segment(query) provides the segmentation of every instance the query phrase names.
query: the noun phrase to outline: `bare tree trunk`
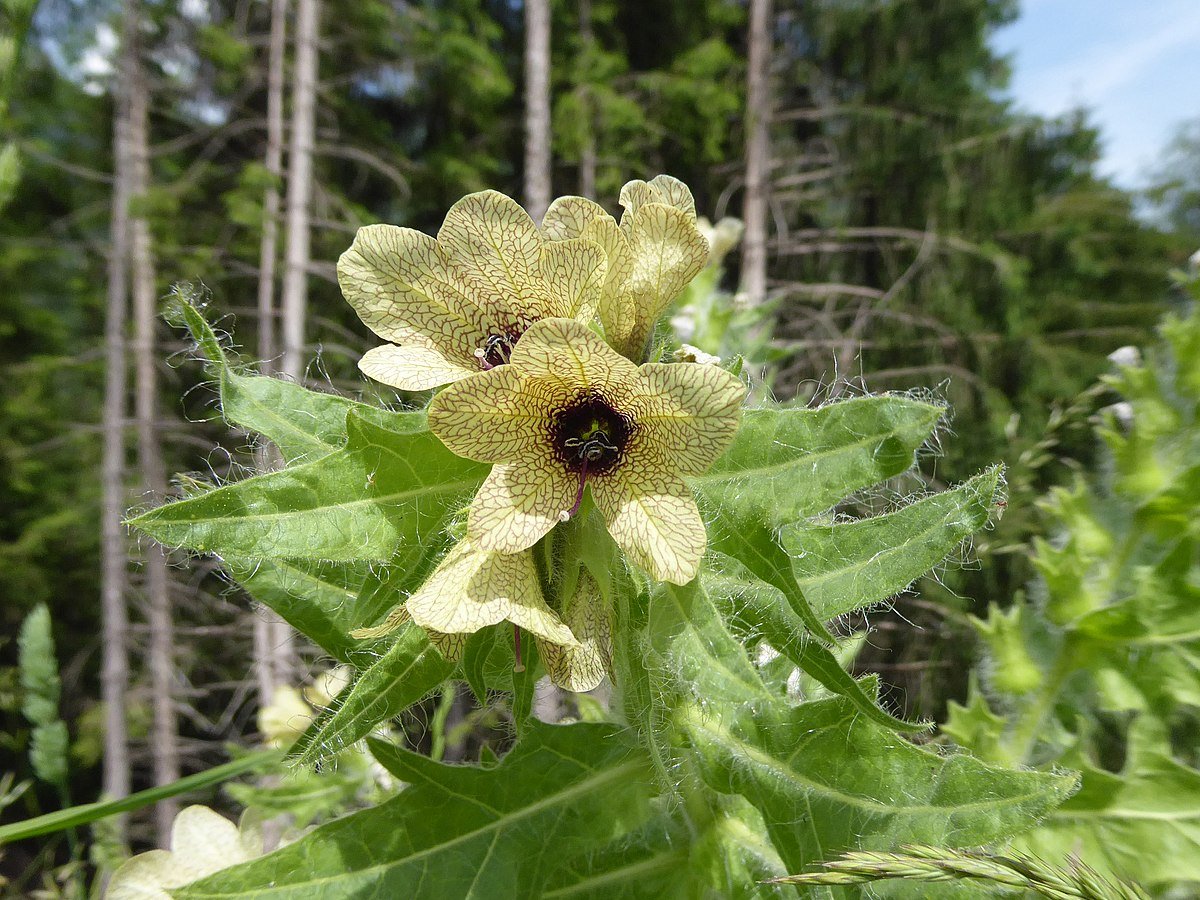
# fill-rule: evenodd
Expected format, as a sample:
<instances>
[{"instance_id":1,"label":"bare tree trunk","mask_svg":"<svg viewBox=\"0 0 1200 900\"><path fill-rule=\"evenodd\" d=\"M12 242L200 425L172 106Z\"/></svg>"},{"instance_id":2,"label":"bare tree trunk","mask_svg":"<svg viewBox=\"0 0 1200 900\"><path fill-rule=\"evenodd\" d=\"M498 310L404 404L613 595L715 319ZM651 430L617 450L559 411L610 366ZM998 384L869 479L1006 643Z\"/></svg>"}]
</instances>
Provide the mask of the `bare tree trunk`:
<instances>
[{"instance_id":1,"label":"bare tree trunk","mask_svg":"<svg viewBox=\"0 0 1200 900\"><path fill-rule=\"evenodd\" d=\"M319 0L296 0L296 48L292 95L293 99L292 124L288 160L288 180L286 202L286 242L281 301L283 348L283 373L300 382L304 373L307 274L310 261L310 211L312 192L316 95L318 68ZM274 684L285 683L294 679L294 641L290 628L278 621L271 629Z\"/></svg>"},{"instance_id":2,"label":"bare tree trunk","mask_svg":"<svg viewBox=\"0 0 1200 900\"><path fill-rule=\"evenodd\" d=\"M264 164L270 179L264 198L257 307L259 318L258 352L264 372L273 366L276 349L277 316L274 304L280 204L279 184L283 174L284 117L283 106L288 0L271 0L267 82L267 132Z\"/></svg>"},{"instance_id":3,"label":"bare tree trunk","mask_svg":"<svg viewBox=\"0 0 1200 900\"><path fill-rule=\"evenodd\" d=\"M550 29L550 0L525 0L525 148L524 205L535 221L541 221L551 201L551 166ZM532 713L542 721L555 722L560 721L563 692L547 679L542 679L535 688Z\"/></svg>"},{"instance_id":4,"label":"bare tree trunk","mask_svg":"<svg viewBox=\"0 0 1200 900\"><path fill-rule=\"evenodd\" d=\"M583 107L586 120L583 142L580 153L579 178L579 192L581 196L595 199L596 187L597 156L595 134L595 113L590 85L586 86ZM579 0L579 26L585 49L590 53L594 48L595 39L592 24L592 13L591 0Z\"/></svg>"},{"instance_id":5,"label":"bare tree trunk","mask_svg":"<svg viewBox=\"0 0 1200 900\"><path fill-rule=\"evenodd\" d=\"M267 138L264 164L271 180L264 197L258 292L258 354L264 372L269 372L274 365L277 321L275 306L275 289L280 199L278 186L283 172L282 157L284 137L283 94L288 0L272 0L267 79ZM273 659L276 639L281 636L278 632L288 626L267 608L256 610L253 621L254 664L261 705L269 704L275 688L274 671L280 667ZM277 454L267 445L259 456L259 469L273 468Z\"/></svg>"},{"instance_id":6,"label":"bare tree trunk","mask_svg":"<svg viewBox=\"0 0 1200 900\"><path fill-rule=\"evenodd\" d=\"M144 216L130 216L130 257L134 323L135 400L138 441L138 459L146 493L160 499L166 494L167 480L158 434L157 353L155 334L157 319L157 299L155 267L149 224ZM179 779L180 770L174 697L174 639L167 557L163 547L153 542L145 547L145 585L149 634L148 661L152 691L151 746L155 785L163 785ZM144 195L150 187L148 126L149 92L139 46L140 4L135 0L127 0L124 13L132 20L125 32L133 62L128 83L130 190L133 197ZM156 805L157 838L161 846L167 846L178 803L169 799Z\"/></svg>"},{"instance_id":7,"label":"bare tree trunk","mask_svg":"<svg viewBox=\"0 0 1200 900\"><path fill-rule=\"evenodd\" d=\"M771 111L770 83L769 79L772 36L772 0L749 0L749 40L746 126L747 130L745 184L743 215L745 227L743 242L741 288L746 303L753 306L763 303L767 294L767 227L770 149L769 131Z\"/></svg>"},{"instance_id":8,"label":"bare tree trunk","mask_svg":"<svg viewBox=\"0 0 1200 900\"><path fill-rule=\"evenodd\" d=\"M130 161L128 143L129 107L127 89L135 62L134 47L127 34L123 41L117 79L114 87L113 174L105 333L106 366L103 417L102 505L101 510L102 688L105 722L104 743L103 794L116 800L130 793L129 743L126 716L126 694L129 682L127 584L128 546L121 522L125 506L125 434L128 381L126 335L128 299ZM125 842L125 817L119 817L117 824L119 841ZM134 23L126 16L125 29Z\"/></svg>"},{"instance_id":9,"label":"bare tree trunk","mask_svg":"<svg viewBox=\"0 0 1200 900\"><path fill-rule=\"evenodd\" d=\"M540 221L551 201L550 27L550 0L525 0L525 153L524 198L526 209L535 220Z\"/></svg>"}]
</instances>

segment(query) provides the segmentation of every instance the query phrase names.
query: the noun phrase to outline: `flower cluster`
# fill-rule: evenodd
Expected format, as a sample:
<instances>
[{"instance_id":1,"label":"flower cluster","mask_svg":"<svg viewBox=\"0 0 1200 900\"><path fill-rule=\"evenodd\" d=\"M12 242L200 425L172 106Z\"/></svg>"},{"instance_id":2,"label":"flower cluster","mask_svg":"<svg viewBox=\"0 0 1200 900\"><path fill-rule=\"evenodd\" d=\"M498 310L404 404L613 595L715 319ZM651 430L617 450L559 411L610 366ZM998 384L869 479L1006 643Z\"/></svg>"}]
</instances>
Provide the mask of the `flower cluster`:
<instances>
[{"instance_id":1,"label":"flower cluster","mask_svg":"<svg viewBox=\"0 0 1200 900\"><path fill-rule=\"evenodd\" d=\"M611 620L603 575L580 564L550 592L547 573L538 569L534 554L555 528L595 508L613 542L653 579L684 585L695 577L706 546L706 529L685 478L704 473L727 448L738 426L745 386L725 369L696 362L648 363L655 326L667 308L709 259L709 245L697 225L694 202L685 184L661 175L649 182L631 181L621 192L622 217L619 222L591 199L563 197L553 202L540 227L512 199L491 191L468 195L451 208L436 239L410 229L384 225L363 227L337 267L343 293L366 325L390 343L367 352L359 364L365 375L409 392L444 386L429 406L429 427L452 452L494 466L470 507L465 536L447 555L424 585L387 619L384 630L410 619L430 631L444 652L454 653L464 635L505 620L535 636L548 671L557 685L585 691L599 684L609 667Z\"/></svg>"}]
</instances>

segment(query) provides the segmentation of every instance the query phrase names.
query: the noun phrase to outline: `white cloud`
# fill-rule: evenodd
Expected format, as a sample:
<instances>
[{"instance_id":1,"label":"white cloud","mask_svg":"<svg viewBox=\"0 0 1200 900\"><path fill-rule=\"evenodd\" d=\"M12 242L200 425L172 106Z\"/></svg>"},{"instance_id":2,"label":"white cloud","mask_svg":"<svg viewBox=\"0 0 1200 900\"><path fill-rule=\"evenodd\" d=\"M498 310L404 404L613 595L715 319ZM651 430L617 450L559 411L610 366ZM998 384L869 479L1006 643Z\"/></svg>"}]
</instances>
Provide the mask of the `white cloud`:
<instances>
[{"instance_id":1,"label":"white cloud","mask_svg":"<svg viewBox=\"0 0 1200 900\"><path fill-rule=\"evenodd\" d=\"M1026 77L1038 81L1037 106L1045 111L1058 112L1079 104L1095 105L1101 103L1117 90L1127 85L1159 60L1164 54L1193 42L1200 42L1200 6L1193 6L1185 14L1156 20L1151 31L1127 33L1120 39L1096 45L1082 55L1030 73Z\"/></svg>"}]
</instances>

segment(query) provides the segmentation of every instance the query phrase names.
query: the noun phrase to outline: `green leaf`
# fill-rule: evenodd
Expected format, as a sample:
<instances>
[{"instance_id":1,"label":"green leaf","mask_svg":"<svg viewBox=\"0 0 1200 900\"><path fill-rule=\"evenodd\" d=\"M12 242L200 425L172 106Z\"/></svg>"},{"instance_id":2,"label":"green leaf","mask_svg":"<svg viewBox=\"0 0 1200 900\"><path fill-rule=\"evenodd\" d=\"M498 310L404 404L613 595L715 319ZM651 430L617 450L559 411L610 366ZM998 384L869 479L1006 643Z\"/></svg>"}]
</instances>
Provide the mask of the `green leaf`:
<instances>
[{"instance_id":1,"label":"green leaf","mask_svg":"<svg viewBox=\"0 0 1200 900\"><path fill-rule=\"evenodd\" d=\"M663 900L691 900L695 898L726 898L730 900L776 900L800 897L795 887L759 883L766 879L784 875L788 872L769 841L761 816L742 797L709 794L713 807L701 824L680 822L677 814L660 814L636 832L597 852L560 864L545 892L539 895L544 900Z\"/></svg>"},{"instance_id":2,"label":"green leaf","mask_svg":"<svg viewBox=\"0 0 1200 900\"><path fill-rule=\"evenodd\" d=\"M318 561L261 559L253 562L225 560L226 568L254 599L272 610L337 660L347 662L361 643L349 637L349 631L372 622L387 609L363 610L356 605L360 588L367 574L367 566L362 563L323 563Z\"/></svg>"},{"instance_id":3,"label":"green leaf","mask_svg":"<svg viewBox=\"0 0 1200 900\"><path fill-rule=\"evenodd\" d=\"M21 179L22 171L22 163L19 151L15 143L6 143L0 150L0 210L4 209L12 198Z\"/></svg>"},{"instance_id":4,"label":"green leaf","mask_svg":"<svg viewBox=\"0 0 1200 900\"><path fill-rule=\"evenodd\" d=\"M683 586L665 584L651 595L649 609L649 630L652 648L677 685L694 694L712 701L736 705L766 698L768 692L741 644L730 634L698 579Z\"/></svg>"},{"instance_id":5,"label":"green leaf","mask_svg":"<svg viewBox=\"0 0 1200 900\"><path fill-rule=\"evenodd\" d=\"M665 812L649 820L635 833L622 836L619 840L596 852L564 860L552 873L540 900L608 900L617 896L625 900L662 900L687 896L688 849L690 841L684 825Z\"/></svg>"},{"instance_id":6,"label":"green leaf","mask_svg":"<svg viewBox=\"0 0 1200 900\"><path fill-rule=\"evenodd\" d=\"M423 581L440 555L441 541L431 540L427 546L404 546L387 565L368 566L364 563L327 563L318 561L262 559L255 561L225 560L226 569L259 602L271 609L338 661L358 663L357 657L366 652L363 642L348 636L352 630L375 624L396 605L404 594L413 590Z\"/></svg>"},{"instance_id":7,"label":"green leaf","mask_svg":"<svg viewBox=\"0 0 1200 900\"><path fill-rule=\"evenodd\" d=\"M709 524L710 550L737 559L753 576L777 589L786 599L791 609L807 630L815 639L828 645L837 642L813 609L796 579L791 556L784 548L775 531L760 520L735 520L727 517L722 509Z\"/></svg>"},{"instance_id":8,"label":"green leaf","mask_svg":"<svg viewBox=\"0 0 1200 900\"><path fill-rule=\"evenodd\" d=\"M400 630L386 653L356 678L354 682L335 699L332 714L319 717L291 750L300 766L313 765L339 752L370 733L377 725L390 719L424 697L449 677L454 668L430 642L424 630L410 623Z\"/></svg>"},{"instance_id":9,"label":"green leaf","mask_svg":"<svg viewBox=\"0 0 1200 900\"><path fill-rule=\"evenodd\" d=\"M335 395L315 392L293 382L267 376L239 373L234 369L210 324L194 305L183 300L179 305L186 326L209 364L209 371L217 378L223 415L227 421L262 435L274 442L288 462L315 459L341 447L347 440L347 414L352 410L362 419L388 430L404 433L425 430L425 413L413 411L395 412L382 410Z\"/></svg>"},{"instance_id":10,"label":"green leaf","mask_svg":"<svg viewBox=\"0 0 1200 900\"><path fill-rule=\"evenodd\" d=\"M49 784L60 786L67 784L70 740L66 723L61 720L33 727L29 752L30 762L34 772L39 779Z\"/></svg>"},{"instance_id":11,"label":"green leaf","mask_svg":"<svg viewBox=\"0 0 1200 900\"><path fill-rule=\"evenodd\" d=\"M22 624L18 638L20 677L22 692L22 713L34 726L48 726L58 721L61 686L51 628L50 612L46 604L38 604L27 616Z\"/></svg>"},{"instance_id":12,"label":"green leaf","mask_svg":"<svg viewBox=\"0 0 1200 900\"><path fill-rule=\"evenodd\" d=\"M1168 739L1155 720L1143 716L1131 729L1126 767L1117 775L1085 764L1081 789L1035 829L1017 840L1018 847L1048 860L1075 856L1103 873L1134 877L1146 886L1179 882L1200 882L1200 771L1181 764L1170 756Z\"/></svg>"},{"instance_id":13,"label":"green leaf","mask_svg":"<svg viewBox=\"0 0 1200 900\"><path fill-rule=\"evenodd\" d=\"M147 807L164 799L193 791L201 790L246 773L270 768L281 759L282 754L276 751L263 751L250 754L234 761L191 775L169 784L145 790L118 800L103 801L71 807L24 821L0 826L0 845L78 827L104 818Z\"/></svg>"},{"instance_id":14,"label":"green leaf","mask_svg":"<svg viewBox=\"0 0 1200 900\"><path fill-rule=\"evenodd\" d=\"M917 450L927 440L945 413L944 407L895 395L884 395L840 401L817 409L764 408L746 411L733 444L706 475L691 480L700 495L736 518L783 524L827 510L851 494L909 470Z\"/></svg>"},{"instance_id":15,"label":"green leaf","mask_svg":"<svg viewBox=\"0 0 1200 900\"><path fill-rule=\"evenodd\" d=\"M237 558L298 558L340 561L390 559L400 547L423 544L440 536L450 516L464 505L487 472L487 467L451 454L429 431L401 434L381 428L352 412L347 417L347 446L315 461L257 477L154 509L133 519L130 523L165 544Z\"/></svg>"},{"instance_id":16,"label":"green leaf","mask_svg":"<svg viewBox=\"0 0 1200 900\"><path fill-rule=\"evenodd\" d=\"M468 636L464 649L461 664L462 673L479 705L487 706L487 663L496 645L497 631L496 627L487 627Z\"/></svg>"},{"instance_id":17,"label":"green leaf","mask_svg":"<svg viewBox=\"0 0 1200 900\"><path fill-rule=\"evenodd\" d=\"M811 639L802 622L788 607L759 592L750 591L744 594L719 596L723 614L732 620L741 620L746 631L754 630L804 672L829 690L847 699L865 716L890 730L916 733L929 729L925 723L912 723L893 716L878 706L877 699L845 670L833 651Z\"/></svg>"},{"instance_id":18,"label":"green leaf","mask_svg":"<svg viewBox=\"0 0 1200 900\"><path fill-rule=\"evenodd\" d=\"M789 551L800 588L820 619L827 620L875 604L897 594L955 550L971 534L987 525L1002 495L1002 469L995 466L957 487L915 502L889 514L850 522L819 523L805 522L785 526L781 534L783 546Z\"/></svg>"},{"instance_id":19,"label":"green leaf","mask_svg":"<svg viewBox=\"0 0 1200 900\"><path fill-rule=\"evenodd\" d=\"M501 900L540 896L542 884L567 858L598 848L641 824L648 812L645 764L621 729L603 724L548 725L531 721L524 736L499 765L488 769L466 766L447 766L372 739L371 750L392 774L412 785L392 800L319 828L269 856L224 871L175 892L180 900L262 897L269 885L269 895L277 900L364 896L440 900L447 897Z\"/></svg>"},{"instance_id":20,"label":"green leaf","mask_svg":"<svg viewBox=\"0 0 1200 900\"><path fill-rule=\"evenodd\" d=\"M736 558L758 578L780 591L812 636L828 645L835 640L797 582L791 558L776 533L777 526L827 509L856 492L911 468L915 451L928 437L945 411L940 407L895 395L842 401L819 409L763 409L747 411L734 443L709 474L693 481L702 498L714 507L709 517L711 549Z\"/></svg>"},{"instance_id":21,"label":"green leaf","mask_svg":"<svg viewBox=\"0 0 1200 900\"><path fill-rule=\"evenodd\" d=\"M741 794L762 813L772 841L792 872L848 849L886 849L913 842L950 846L975 846L1006 838L1052 810L1076 788L1076 776L1001 769L986 765L965 754L947 755L922 750L864 717L855 705L841 697L784 709L780 703L753 711L753 719L719 720L694 707L684 725L691 738L705 782L714 790Z\"/></svg>"}]
</instances>

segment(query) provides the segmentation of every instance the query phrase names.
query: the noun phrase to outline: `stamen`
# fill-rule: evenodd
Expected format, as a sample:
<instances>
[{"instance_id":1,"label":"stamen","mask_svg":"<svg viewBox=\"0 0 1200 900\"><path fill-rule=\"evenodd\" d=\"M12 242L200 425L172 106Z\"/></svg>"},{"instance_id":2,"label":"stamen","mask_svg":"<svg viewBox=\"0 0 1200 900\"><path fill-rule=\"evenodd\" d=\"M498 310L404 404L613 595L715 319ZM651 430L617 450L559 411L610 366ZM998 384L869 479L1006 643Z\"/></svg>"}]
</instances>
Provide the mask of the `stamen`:
<instances>
[{"instance_id":1,"label":"stamen","mask_svg":"<svg viewBox=\"0 0 1200 900\"><path fill-rule=\"evenodd\" d=\"M473 355L480 361L481 368L486 371L501 365L509 364L516 337L511 332L507 334L491 334L487 337L484 346L473 351Z\"/></svg>"},{"instance_id":2,"label":"stamen","mask_svg":"<svg viewBox=\"0 0 1200 900\"><path fill-rule=\"evenodd\" d=\"M515 662L513 672L520 673L525 671L525 667L522 659L521 632L519 626L513 624L513 633Z\"/></svg>"}]
</instances>

